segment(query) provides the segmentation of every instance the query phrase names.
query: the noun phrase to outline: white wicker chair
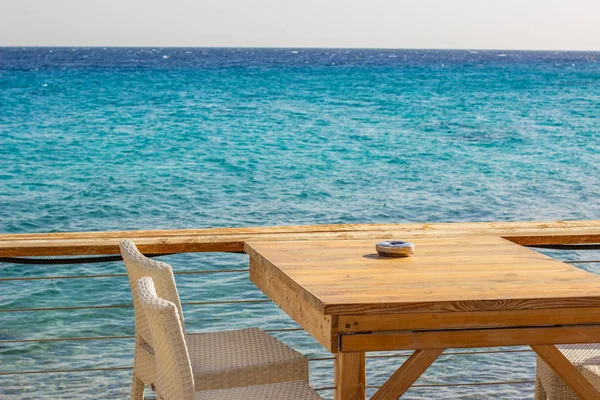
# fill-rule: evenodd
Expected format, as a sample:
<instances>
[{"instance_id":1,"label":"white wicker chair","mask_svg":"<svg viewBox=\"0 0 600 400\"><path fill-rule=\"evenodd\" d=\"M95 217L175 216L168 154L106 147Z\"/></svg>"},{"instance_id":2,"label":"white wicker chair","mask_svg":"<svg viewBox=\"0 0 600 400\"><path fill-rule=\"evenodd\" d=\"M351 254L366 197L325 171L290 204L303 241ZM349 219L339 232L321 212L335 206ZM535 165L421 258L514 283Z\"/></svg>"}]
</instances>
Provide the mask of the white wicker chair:
<instances>
[{"instance_id":1,"label":"white wicker chair","mask_svg":"<svg viewBox=\"0 0 600 400\"><path fill-rule=\"evenodd\" d=\"M131 395L131 399L138 400L143 399L144 386L149 386L154 390L156 383L156 369L154 343L146 317L140 308L140 300L138 295L137 280L145 276L153 278L158 296L174 304L181 322L181 327L190 356L195 390L209 390L292 381L301 381L308 382L308 360L296 351L259 329L255 328L213 333L186 334L182 310L172 270L169 265L146 257L139 252L132 240L125 240L120 243L121 252L126 266L132 292L136 327L136 338Z\"/></svg>"},{"instance_id":2,"label":"white wicker chair","mask_svg":"<svg viewBox=\"0 0 600 400\"><path fill-rule=\"evenodd\" d=\"M590 383L600 390L600 344L570 344L556 346L574 365ZM535 400L578 400L580 399L544 361L538 357L536 371Z\"/></svg>"},{"instance_id":3,"label":"white wicker chair","mask_svg":"<svg viewBox=\"0 0 600 400\"><path fill-rule=\"evenodd\" d=\"M156 361L156 392L159 399L168 400L190 400L194 399L209 400L317 400L321 399L307 383L301 380L288 382L206 391L196 391L191 364L178 308L174 303L162 299L157 296L152 278L144 277L137 281L137 289L141 308L147 320L149 331L153 341Z\"/></svg>"}]
</instances>

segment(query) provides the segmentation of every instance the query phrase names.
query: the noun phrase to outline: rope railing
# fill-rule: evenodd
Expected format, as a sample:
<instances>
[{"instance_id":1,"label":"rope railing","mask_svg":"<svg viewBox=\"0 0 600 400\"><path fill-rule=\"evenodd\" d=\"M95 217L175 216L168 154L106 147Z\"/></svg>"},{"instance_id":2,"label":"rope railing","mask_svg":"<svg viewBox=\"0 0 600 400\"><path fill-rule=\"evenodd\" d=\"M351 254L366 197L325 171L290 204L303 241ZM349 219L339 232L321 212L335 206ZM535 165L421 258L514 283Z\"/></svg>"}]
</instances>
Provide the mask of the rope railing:
<instances>
[{"instance_id":1,"label":"rope railing","mask_svg":"<svg viewBox=\"0 0 600 400\"><path fill-rule=\"evenodd\" d=\"M572 264L591 263L600 263L600 260L560 260L566 263Z\"/></svg>"},{"instance_id":2,"label":"rope railing","mask_svg":"<svg viewBox=\"0 0 600 400\"><path fill-rule=\"evenodd\" d=\"M415 384L411 385L411 388L435 388L444 387L479 386L493 386L506 385L527 384L531 384L535 383L535 380L516 380L512 381L499 381L477 382L467 382L451 383L429 384ZM369 389L377 389L381 387L376 385L367 385L366 388ZM329 388L326 390L330 390Z\"/></svg>"},{"instance_id":3,"label":"rope railing","mask_svg":"<svg viewBox=\"0 0 600 400\"><path fill-rule=\"evenodd\" d=\"M470 382L458 383L430 384L415 384L411 385L411 388L428 388L451 387L485 386L501 386L510 385L533 384L535 383L535 380L514 380L512 381L500 381L480 382L476 382L468 383ZM318 391L331 391L336 389L336 386L325 386L321 387L316 387L312 389ZM367 385L365 389L378 389L382 387L379 385ZM156 397L144 397L144 400L156 400Z\"/></svg>"},{"instance_id":4,"label":"rope railing","mask_svg":"<svg viewBox=\"0 0 600 400\"><path fill-rule=\"evenodd\" d=\"M57 373L72 373L96 371L129 370L133 368L132 366L119 366L117 367L104 367L90 368L68 369L47 369L19 371L6 371L0 372L0 376L7 375L30 374ZM529 353L533 353L533 350L493 350L471 351L461 351L447 352L440 355L440 357L446 357L472 355L491 354ZM408 358L411 354L389 354L387 355L367 355L366 359L381 359L404 358ZM308 357L308 362L325 361L332 361L335 359L332 355L327 357ZM278 329L271 330L264 330L268 332L278 332L284 330ZM113 337L113 339L126 338L133 338L134 336L126 336L122 337ZM299 328L290 328L296 330L303 330Z\"/></svg>"},{"instance_id":5,"label":"rope railing","mask_svg":"<svg viewBox=\"0 0 600 400\"><path fill-rule=\"evenodd\" d=\"M133 308L133 304L128 304L103 305L93 306L81 306L59 307L22 308L8 309L0 309L0 313L15 312L49 311L66 311L79 310L102 309ZM181 302L181 305L210 305L256 303L268 303L272 301L268 299L245 299L243 300L234 300L212 301L197 301Z\"/></svg>"},{"instance_id":6,"label":"rope railing","mask_svg":"<svg viewBox=\"0 0 600 400\"><path fill-rule=\"evenodd\" d=\"M69 369L59 369L37 370L32 370L10 371L0 372L0 376L17 375L25 375L38 374L45 373L43 374L66 373L94 372L105 371L132 370L132 366L121 366L117 367L103 367L91 368Z\"/></svg>"},{"instance_id":7,"label":"rope railing","mask_svg":"<svg viewBox=\"0 0 600 400\"><path fill-rule=\"evenodd\" d=\"M62 265L85 264L97 263L116 262L123 261L122 255L100 255L98 256L72 257L44 257L42 258L38 257L34 258L28 257L0 257L0 263L22 264L35 265ZM175 253L166 253L162 254L145 254L146 257L153 258L170 255Z\"/></svg>"},{"instance_id":8,"label":"rope railing","mask_svg":"<svg viewBox=\"0 0 600 400\"><path fill-rule=\"evenodd\" d=\"M529 349L516 349L512 350L492 350L470 351L464 351L446 352L440 355L440 357L454 356L461 355L470 355L493 354L498 354L521 353L533 353L533 350ZM379 359L402 358L408 358L411 354L387 354L385 355L366 355L366 359ZM309 361L328 361L336 359L332 356L328 356L326 357L309 357Z\"/></svg>"},{"instance_id":9,"label":"rope railing","mask_svg":"<svg viewBox=\"0 0 600 400\"><path fill-rule=\"evenodd\" d=\"M68 279L102 278L123 277L127 277L127 273L120 273L118 274L105 274L83 275L74 275L52 276L15 277L0 278L0 281L18 281L41 280ZM236 273L249 272L249 269L236 269L214 270L204 270L182 271L174 272L174 275L196 275L207 274L230 273Z\"/></svg>"},{"instance_id":10,"label":"rope railing","mask_svg":"<svg viewBox=\"0 0 600 400\"><path fill-rule=\"evenodd\" d=\"M0 339L0 344L5 343L44 343L49 342L72 341L91 341L114 340L132 339L136 336L132 335L120 335L118 336L103 336L81 337L70 337L48 338L26 339ZM279 328L275 329L263 329L263 331L271 333L289 332L300 331L304 330L301 328ZM203 333L205 332L193 332L189 334L196 334Z\"/></svg>"},{"instance_id":11,"label":"rope railing","mask_svg":"<svg viewBox=\"0 0 600 400\"><path fill-rule=\"evenodd\" d=\"M588 243L584 244L536 244L526 245L526 247L542 249L553 250L581 251L594 250L600 250L600 244Z\"/></svg>"}]
</instances>

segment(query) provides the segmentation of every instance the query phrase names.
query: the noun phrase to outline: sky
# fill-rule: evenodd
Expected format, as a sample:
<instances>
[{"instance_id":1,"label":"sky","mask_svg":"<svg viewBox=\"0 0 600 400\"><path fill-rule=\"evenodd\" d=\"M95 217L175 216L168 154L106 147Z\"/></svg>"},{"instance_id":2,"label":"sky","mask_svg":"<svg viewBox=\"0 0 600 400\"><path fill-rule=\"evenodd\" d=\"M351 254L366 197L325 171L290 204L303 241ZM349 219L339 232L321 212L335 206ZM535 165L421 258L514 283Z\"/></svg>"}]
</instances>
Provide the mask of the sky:
<instances>
[{"instance_id":1,"label":"sky","mask_svg":"<svg viewBox=\"0 0 600 400\"><path fill-rule=\"evenodd\" d=\"M600 0L160 0L0 0L0 46L158 46L209 47L326 47L349 48L417 48L555 50L600 50Z\"/></svg>"}]
</instances>

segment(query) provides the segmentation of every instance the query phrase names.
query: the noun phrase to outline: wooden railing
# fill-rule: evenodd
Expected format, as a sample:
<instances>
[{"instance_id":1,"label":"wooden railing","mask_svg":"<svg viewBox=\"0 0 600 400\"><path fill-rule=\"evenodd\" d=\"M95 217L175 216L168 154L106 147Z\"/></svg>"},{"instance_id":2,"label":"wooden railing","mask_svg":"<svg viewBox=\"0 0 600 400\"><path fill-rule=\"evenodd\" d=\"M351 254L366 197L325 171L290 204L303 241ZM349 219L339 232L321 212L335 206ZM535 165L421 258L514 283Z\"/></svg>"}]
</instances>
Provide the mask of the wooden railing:
<instances>
[{"instance_id":1,"label":"wooden railing","mask_svg":"<svg viewBox=\"0 0 600 400\"><path fill-rule=\"evenodd\" d=\"M0 257L68 255L118 254L118 242L124 238L134 239L140 250L147 254L155 254L185 252L244 252L244 242L249 241L328 239L369 239L400 238L412 236L428 236L479 235L486 234L503 237L521 245L550 244L600 243L600 220L581 221L519 222L441 223L403 224L354 224L241 228L221 228L174 230L90 232L42 233L34 234L0 234Z\"/></svg>"},{"instance_id":2,"label":"wooden railing","mask_svg":"<svg viewBox=\"0 0 600 400\"><path fill-rule=\"evenodd\" d=\"M503 237L518 244L529 245L585 244L600 243L600 220L586 221L514 222L404 224L356 224L244 228L222 228L175 230L45 233L27 234L0 234L0 258L28 257L107 255L119 253L118 242L124 238L132 238L144 254L155 254L194 252L242 252L246 241L281 241L319 239L377 239L394 238L401 239L426 236L443 237L486 234ZM120 336L32 338L2 339L0 344L27 343L50 341L113 340L131 340L132 335ZM125 277L125 273L76 276L54 276L0 277L0 281L12 281L25 280L34 285L36 281L44 279L68 279ZM532 384L529 379L501 382L459 383L444 386L503 385ZM71 307L48 307L43 309L0 309L0 315L13 312L29 312L87 308L74 305ZM504 350L449 352L448 357L471 354L524 352L528 350ZM59 373L63 370L50 369L41 371L24 369L0 373L5 376L22 374ZM175 272L179 274L232 273L247 273L247 269L238 269L228 270L212 270ZM100 366L94 369L65 370L71 372L118 370L128 371L129 366L105 368ZM234 300L230 302L269 302L264 298L253 300ZM208 305L211 301L191 302L185 305ZM407 357L402 353L393 355L375 356L371 358L388 357ZM331 360L331 357L315 357L314 361ZM318 387L325 392L333 387ZM132 307L129 303L116 307ZM597 260L588 260L584 262L600 262ZM289 331L289 327L279 331ZM425 388L429 385L419 385Z\"/></svg>"}]
</instances>

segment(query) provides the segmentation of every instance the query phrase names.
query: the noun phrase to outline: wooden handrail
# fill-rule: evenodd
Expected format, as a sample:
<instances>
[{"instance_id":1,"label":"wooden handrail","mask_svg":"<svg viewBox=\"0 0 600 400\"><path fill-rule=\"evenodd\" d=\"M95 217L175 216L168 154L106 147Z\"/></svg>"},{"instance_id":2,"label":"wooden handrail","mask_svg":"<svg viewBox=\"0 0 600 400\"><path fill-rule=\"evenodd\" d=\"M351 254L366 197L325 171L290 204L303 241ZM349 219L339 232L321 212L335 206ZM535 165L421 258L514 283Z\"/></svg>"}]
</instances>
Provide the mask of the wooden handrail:
<instances>
[{"instance_id":1,"label":"wooden handrail","mask_svg":"<svg viewBox=\"0 0 600 400\"><path fill-rule=\"evenodd\" d=\"M118 242L124 238L130 238L134 240L141 251L147 254L154 254L180 252L243 252L245 241L268 241L324 239L369 239L404 238L430 236L438 237L480 235L500 236L521 245L551 244L600 243L600 220L581 221L515 222L422 223L416 224L353 224L297 226L223 228L168 230L111 231L105 232L70 232L27 234L0 234L0 257L75 255L113 254L119 253Z\"/></svg>"}]
</instances>

